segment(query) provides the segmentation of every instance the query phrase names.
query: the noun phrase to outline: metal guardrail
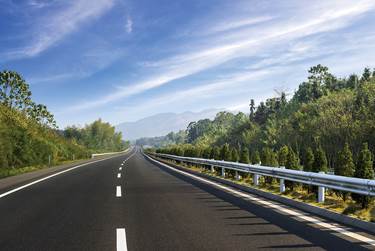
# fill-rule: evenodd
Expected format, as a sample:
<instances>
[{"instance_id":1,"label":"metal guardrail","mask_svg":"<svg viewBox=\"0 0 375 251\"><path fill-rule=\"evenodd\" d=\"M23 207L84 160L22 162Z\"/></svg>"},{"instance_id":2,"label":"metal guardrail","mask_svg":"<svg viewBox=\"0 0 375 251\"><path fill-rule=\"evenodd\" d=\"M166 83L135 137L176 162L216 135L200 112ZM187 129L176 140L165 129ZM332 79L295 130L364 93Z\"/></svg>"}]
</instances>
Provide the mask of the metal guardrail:
<instances>
[{"instance_id":1,"label":"metal guardrail","mask_svg":"<svg viewBox=\"0 0 375 251\"><path fill-rule=\"evenodd\" d=\"M239 173L249 173L253 174L253 181L254 185L259 185L259 175L272 177L280 179L280 192L285 192L285 180L311 185L318 186L318 202L324 202L324 198L325 188L329 188L337 190L371 196L375 196L375 180L364 179L321 173L308 172L296 170L290 170L283 167L270 167L257 165L245 164L234 162L221 161L209 159L175 156L175 155L152 153L148 153L148 154L165 159L168 159L185 163L202 165L211 167L211 171L215 171L215 168L221 168L222 176L225 177L225 170L227 169L236 171L236 179L239 179Z\"/></svg>"}]
</instances>

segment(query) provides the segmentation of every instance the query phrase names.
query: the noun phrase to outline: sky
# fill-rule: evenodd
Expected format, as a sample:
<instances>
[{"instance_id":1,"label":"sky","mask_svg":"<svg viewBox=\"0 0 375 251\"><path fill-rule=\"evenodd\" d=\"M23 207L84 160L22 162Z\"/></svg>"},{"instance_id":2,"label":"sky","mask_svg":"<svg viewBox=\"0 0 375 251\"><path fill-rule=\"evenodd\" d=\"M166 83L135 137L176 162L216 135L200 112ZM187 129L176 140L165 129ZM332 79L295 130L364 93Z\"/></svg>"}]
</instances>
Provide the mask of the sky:
<instances>
[{"instance_id":1,"label":"sky","mask_svg":"<svg viewBox=\"0 0 375 251\"><path fill-rule=\"evenodd\" d=\"M63 0L0 0L0 70L14 70L20 73L30 86L35 101L46 105L54 115L60 128L70 125L83 125L99 118L114 124L135 120L158 113L171 112L198 111L213 108L247 111L250 98L258 102L277 95L277 90L292 93L306 77L308 68L319 63L329 67L333 74L343 78L352 73L361 73L364 67L375 67L375 0L347 0L313 1L294 0L274 1L230 0Z\"/></svg>"}]
</instances>

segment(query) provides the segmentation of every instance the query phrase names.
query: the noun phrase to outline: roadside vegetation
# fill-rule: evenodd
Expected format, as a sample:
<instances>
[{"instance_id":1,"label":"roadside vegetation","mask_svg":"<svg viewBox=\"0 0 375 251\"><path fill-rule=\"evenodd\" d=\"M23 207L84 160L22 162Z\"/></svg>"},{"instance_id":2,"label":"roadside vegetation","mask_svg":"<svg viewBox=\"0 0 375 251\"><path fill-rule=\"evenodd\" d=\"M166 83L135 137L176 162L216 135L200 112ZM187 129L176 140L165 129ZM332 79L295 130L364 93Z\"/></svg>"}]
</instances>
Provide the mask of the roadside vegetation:
<instances>
[{"instance_id":1,"label":"roadside vegetation","mask_svg":"<svg viewBox=\"0 0 375 251\"><path fill-rule=\"evenodd\" d=\"M119 151L125 149L128 143L123 141L120 133L115 132L114 127L107 123L102 122L100 119L82 128L74 127L70 127L64 130L59 130L56 125L54 118L45 105L33 103L32 94L27 83L18 73L10 71L4 71L0 73L0 178L25 172L31 171L51 165L55 165L61 163L72 160L89 158L92 152L115 151Z\"/></svg>"},{"instance_id":2,"label":"roadside vegetation","mask_svg":"<svg viewBox=\"0 0 375 251\"><path fill-rule=\"evenodd\" d=\"M246 163L258 164L275 167L284 166L289 169L331 173L339 175L369 179L374 179L375 125L375 71L365 68L361 77L353 74L345 78L337 78L329 72L328 68L320 65L309 68L309 75L307 80L300 84L295 93L290 98L286 92L280 92L278 96L269 99L256 105L252 98L249 104L250 110L248 115L241 112L234 114L227 112L219 112L213 120L205 119L190 123L186 130L184 139L153 150L157 152L192 157L197 157ZM364 209L368 212L372 210L374 203L370 197L335 191L331 192L345 204L343 212L356 211ZM293 184L288 182L287 186L288 192L298 192L306 197L314 196L314 191L311 187ZM269 178L264 178L263 183L267 186L272 186L276 180Z\"/></svg>"}]
</instances>

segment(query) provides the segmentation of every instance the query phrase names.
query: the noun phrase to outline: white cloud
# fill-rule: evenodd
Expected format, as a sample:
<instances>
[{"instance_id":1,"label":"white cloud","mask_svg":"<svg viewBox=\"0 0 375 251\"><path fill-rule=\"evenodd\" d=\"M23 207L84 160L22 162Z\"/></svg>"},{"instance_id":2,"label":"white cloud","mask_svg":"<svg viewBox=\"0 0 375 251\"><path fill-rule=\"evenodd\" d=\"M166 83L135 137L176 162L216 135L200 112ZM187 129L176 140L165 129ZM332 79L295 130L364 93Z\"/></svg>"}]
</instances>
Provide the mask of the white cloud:
<instances>
[{"instance_id":1,"label":"white cloud","mask_svg":"<svg viewBox=\"0 0 375 251\"><path fill-rule=\"evenodd\" d=\"M284 43L287 44L298 39L323 32L326 32L338 29L350 24L353 19L374 8L375 4L373 1L359 1L355 3L345 1L332 6L328 6L324 4L313 9L306 15L306 9L299 10L298 17L291 19L288 18L283 21L277 20L277 22L267 26L260 27L256 30L252 29L245 32L241 29L235 33L234 39L221 45L215 45L215 41L211 41L210 46L203 48L193 48L192 52L184 53L159 61L148 64L160 69L160 73L153 76L147 80L124 88L106 96L99 98L94 101L84 102L69 108L75 110L80 110L92 108L103 105L167 84L172 81L195 74L199 72L219 65L234 59L246 56L256 55L260 52L268 50L274 46L279 46ZM236 29L240 27L245 26L244 21L239 20L236 25L232 24L220 30ZM308 48L295 48L297 53L308 50Z\"/></svg>"},{"instance_id":2,"label":"white cloud","mask_svg":"<svg viewBox=\"0 0 375 251\"><path fill-rule=\"evenodd\" d=\"M114 4L114 0L76 0L61 9L43 16L35 21L35 28L32 32L32 38L29 45L21 49L16 50L12 53L8 53L12 56L18 58L36 56L54 45L65 38L66 36L79 29L83 25L107 12ZM46 6L43 3L35 1L30 1L29 4L40 8Z\"/></svg>"},{"instance_id":3,"label":"white cloud","mask_svg":"<svg viewBox=\"0 0 375 251\"><path fill-rule=\"evenodd\" d=\"M272 20L274 18L270 16L258 16L260 17L246 18L238 20L234 20L230 21L231 20L225 20L227 21L218 24L212 28L210 29L208 33L212 33L230 31L234 29L237 29L242 28L261 23Z\"/></svg>"},{"instance_id":4,"label":"white cloud","mask_svg":"<svg viewBox=\"0 0 375 251\"><path fill-rule=\"evenodd\" d=\"M125 28L127 33L131 33L133 29L133 22L130 16L127 16L127 18Z\"/></svg>"}]
</instances>

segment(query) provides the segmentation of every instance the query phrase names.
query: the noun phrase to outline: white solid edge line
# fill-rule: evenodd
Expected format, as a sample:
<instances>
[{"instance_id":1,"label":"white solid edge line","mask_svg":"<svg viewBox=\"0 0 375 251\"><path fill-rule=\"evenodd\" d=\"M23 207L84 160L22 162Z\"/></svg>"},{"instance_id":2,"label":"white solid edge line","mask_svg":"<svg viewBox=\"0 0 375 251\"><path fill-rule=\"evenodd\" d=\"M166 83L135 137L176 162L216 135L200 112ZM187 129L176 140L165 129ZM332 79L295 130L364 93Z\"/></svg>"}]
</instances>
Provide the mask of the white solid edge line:
<instances>
[{"instance_id":1,"label":"white solid edge line","mask_svg":"<svg viewBox=\"0 0 375 251\"><path fill-rule=\"evenodd\" d=\"M184 175L188 176L205 183L218 187L223 190L225 190L233 194L237 195L237 197L246 198L250 200L254 201L272 208L276 210L301 219L320 226L327 229L340 233L355 239L369 244L375 247L375 240L359 234L352 232L340 227L334 225L330 223L323 222L318 219L311 216L307 216L296 211L279 205L274 204L270 202L243 192L237 191L231 188L221 185L217 183L197 176L174 168L161 162L146 156L150 159L168 168Z\"/></svg>"},{"instance_id":2,"label":"white solid edge line","mask_svg":"<svg viewBox=\"0 0 375 251\"><path fill-rule=\"evenodd\" d=\"M40 179L34 181L24 185L11 190L6 192L2 194L0 194L0 198L2 198L8 195L21 190L28 187L43 181L59 175L73 170L83 166L89 165L95 163L113 158L114 157L111 157L107 158L90 162L78 165L64 170L53 174Z\"/></svg>"},{"instance_id":3,"label":"white solid edge line","mask_svg":"<svg viewBox=\"0 0 375 251\"><path fill-rule=\"evenodd\" d=\"M119 251L127 251L127 246L126 235L125 228L117 228L116 233L116 250Z\"/></svg>"},{"instance_id":4,"label":"white solid edge line","mask_svg":"<svg viewBox=\"0 0 375 251\"><path fill-rule=\"evenodd\" d=\"M121 197L122 196L121 187L122 186L117 186L116 189L116 197Z\"/></svg>"},{"instance_id":5,"label":"white solid edge line","mask_svg":"<svg viewBox=\"0 0 375 251\"><path fill-rule=\"evenodd\" d=\"M118 173L117 176L117 178L121 178L121 173Z\"/></svg>"}]
</instances>

